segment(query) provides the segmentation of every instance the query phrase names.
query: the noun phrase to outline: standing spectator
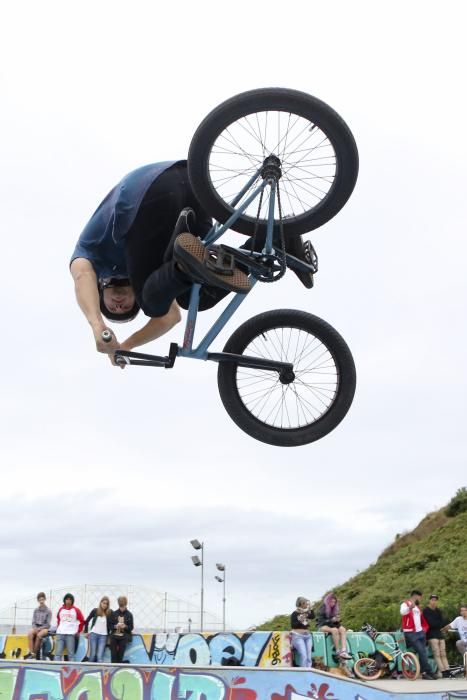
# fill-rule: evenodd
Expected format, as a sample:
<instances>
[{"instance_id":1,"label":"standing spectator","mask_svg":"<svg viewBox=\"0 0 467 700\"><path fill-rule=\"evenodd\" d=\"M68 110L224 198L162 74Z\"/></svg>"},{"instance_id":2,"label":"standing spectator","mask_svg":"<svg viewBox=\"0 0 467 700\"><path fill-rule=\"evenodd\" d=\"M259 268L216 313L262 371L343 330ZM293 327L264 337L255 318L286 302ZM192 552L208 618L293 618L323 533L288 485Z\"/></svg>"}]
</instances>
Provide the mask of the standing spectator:
<instances>
[{"instance_id":1,"label":"standing spectator","mask_svg":"<svg viewBox=\"0 0 467 700\"><path fill-rule=\"evenodd\" d=\"M438 606L439 595L432 594L429 598L428 604L423 610L423 615L428 624L428 629L426 633L426 638L431 650L437 666L437 673L438 677L449 677L449 664L446 655L446 648L442 629L447 624L442 611Z\"/></svg>"},{"instance_id":2,"label":"standing spectator","mask_svg":"<svg viewBox=\"0 0 467 700\"><path fill-rule=\"evenodd\" d=\"M51 622L52 613L46 604L46 596L44 592L39 592L37 595L38 607L34 610L32 620L32 628L28 634L29 653L23 657L25 659L40 659L40 649L44 638L48 635Z\"/></svg>"},{"instance_id":3,"label":"standing spectator","mask_svg":"<svg viewBox=\"0 0 467 700\"><path fill-rule=\"evenodd\" d=\"M346 628L341 624L340 611L340 607L338 599L334 592L330 592L325 597L322 604L318 610L317 615L317 626L319 631L331 634L336 652L339 660L348 660L352 658L347 649Z\"/></svg>"},{"instance_id":4,"label":"standing spectator","mask_svg":"<svg viewBox=\"0 0 467 700\"><path fill-rule=\"evenodd\" d=\"M134 623L132 614L127 608L127 598L121 595L118 599L119 608L111 613L110 620L110 625L112 632L110 643L111 655L111 663L122 663L126 647L131 640Z\"/></svg>"},{"instance_id":5,"label":"standing spectator","mask_svg":"<svg viewBox=\"0 0 467 700\"><path fill-rule=\"evenodd\" d=\"M57 625L56 636L55 653L54 660L63 660L63 654L65 645L69 662L74 660L76 642L76 638L84 627L84 618L81 610L74 606L74 597L71 593L67 593L63 599L63 604L57 614Z\"/></svg>"},{"instance_id":6,"label":"standing spectator","mask_svg":"<svg viewBox=\"0 0 467 700\"><path fill-rule=\"evenodd\" d=\"M312 637L309 628L310 620L315 617L314 611L311 609L311 605L309 600L303 597L298 597L296 601L296 608L291 615L291 647L297 652L298 658L298 666L303 667L311 667Z\"/></svg>"},{"instance_id":7,"label":"standing spectator","mask_svg":"<svg viewBox=\"0 0 467 700\"><path fill-rule=\"evenodd\" d=\"M85 621L84 630L89 639L89 661L93 661L102 662L103 660L108 637L112 631L110 618L113 611L110 608L110 602L108 597L104 595L101 599L97 608L92 609ZM88 635L88 629L90 629L90 633Z\"/></svg>"},{"instance_id":8,"label":"standing spectator","mask_svg":"<svg viewBox=\"0 0 467 700\"><path fill-rule=\"evenodd\" d=\"M460 608L460 615L455 618L452 622L447 625L444 629L455 630L459 633L459 638L456 642L456 646L460 654L463 655L467 652L467 605L463 604Z\"/></svg>"},{"instance_id":9,"label":"standing spectator","mask_svg":"<svg viewBox=\"0 0 467 700\"><path fill-rule=\"evenodd\" d=\"M400 607L400 612L402 617L401 626L407 646L412 647L417 652L420 662L422 673L422 677L427 680L436 680L437 676L432 671L428 659L426 649L426 633L429 626L419 606L421 602L422 592L416 589L412 590L410 598L402 603Z\"/></svg>"}]
</instances>

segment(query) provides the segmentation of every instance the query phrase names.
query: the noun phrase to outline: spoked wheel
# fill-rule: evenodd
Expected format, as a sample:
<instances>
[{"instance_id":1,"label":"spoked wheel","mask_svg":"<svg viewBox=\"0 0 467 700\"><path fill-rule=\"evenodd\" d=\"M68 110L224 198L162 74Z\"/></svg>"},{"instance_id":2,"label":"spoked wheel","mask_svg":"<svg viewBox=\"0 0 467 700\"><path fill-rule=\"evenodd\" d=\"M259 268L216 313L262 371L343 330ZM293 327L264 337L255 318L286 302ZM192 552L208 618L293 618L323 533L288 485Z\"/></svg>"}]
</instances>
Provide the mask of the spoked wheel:
<instances>
[{"instance_id":1,"label":"spoked wheel","mask_svg":"<svg viewBox=\"0 0 467 700\"><path fill-rule=\"evenodd\" d=\"M338 425L348 411L354 396L356 380L355 368L351 352L343 339L332 326L319 318L305 312L285 309L267 312L254 317L239 327L227 342L225 352L293 363L293 376L282 382L277 371L242 367L232 362L220 362L218 370L218 387L223 404L230 416L240 428L255 439L277 446L296 446L310 443L326 435Z\"/></svg>"},{"instance_id":2,"label":"spoked wheel","mask_svg":"<svg viewBox=\"0 0 467 700\"><path fill-rule=\"evenodd\" d=\"M209 213L223 223L233 212L232 202L257 172L257 177L242 201L262 180L261 170L267 157L274 156L279 161L280 175L278 182L284 231L284 235L298 235L312 230L328 221L342 208L352 193L358 175L358 152L352 133L339 115L322 101L305 93L294 90L278 88L265 88L242 93L222 103L205 118L195 133L190 146L188 161L189 178L196 196ZM255 199L232 227L235 231L251 235L258 217L258 233L265 233L270 196L267 191L258 214L259 199ZM275 231L279 230L279 208L276 200L275 209Z\"/></svg>"},{"instance_id":3,"label":"spoked wheel","mask_svg":"<svg viewBox=\"0 0 467 700\"><path fill-rule=\"evenodd\" d=\"M362 680L376 680L381 677L382 673L382 669L377 667L376 660L369 658L361 658L355 662L353 669L356 676Z\"/></svg>"},{"instance_id":4,"label":"spoked wheel","mask_svg":"<svg viewBox=\"0 0 467 700\"><path fill-rule=\"evenodd\" d=\"M401 671L404 677L408 680L415 680L419 677L420 671L420 666L419 661L417 657L414 653L410 652L405 652L401 654Z\"/></svg>"}]
</instances>

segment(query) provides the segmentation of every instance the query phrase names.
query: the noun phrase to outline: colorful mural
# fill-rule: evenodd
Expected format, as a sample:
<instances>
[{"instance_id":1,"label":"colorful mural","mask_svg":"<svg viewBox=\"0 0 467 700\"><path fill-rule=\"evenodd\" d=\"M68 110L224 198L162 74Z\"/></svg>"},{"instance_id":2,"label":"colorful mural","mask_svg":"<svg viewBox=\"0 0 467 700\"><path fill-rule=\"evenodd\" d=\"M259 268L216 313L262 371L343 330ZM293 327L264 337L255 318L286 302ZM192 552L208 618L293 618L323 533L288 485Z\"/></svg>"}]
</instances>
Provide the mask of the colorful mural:
<instances>
[{"instance_id":1,"label":"colorful mural","mask_svg":"<svg viewBox=\"0 0 467 700\"><path fill-rule=\"evenodd\" d=\"M67 664L14 662L0 661L0 700L298 700L302 698L317 700L385 700L394 694L364 684L323 673L302 669L254 669L246 670L219 668L194 670L183 668L152 669L144 667ZM457 692L450 695L439 692L416 692L409 693L396 693L399 700L442 700L467 699L467 693Z\"/></svg>"},{"instance_id":2,"label":"colorful mural","mask_svg":"<svg viewBox=\"0 0 467 700\"><path fill-rule=\"evenodd\" d=\"M235 633L198 634L159 633L152 635L134 635L132 642L126 649L125 660L132 664L144 664L196 666L223 665L231 659L237 660L239 665L251 667L270 668L291 667L292 661L289 633L281 632L253 631L255 632ZM372 653L377 649L389 651L395 640L404 650L405 644L402 632L380 633L374 641L365 633L348 633L349 650L354 660ZM27 637L14 635L0 636L0 659L20 659L28 652ZM313 632L313 657L320 657L326 666L333 667L338 665L330 635ZM81 634L75 661L87 661L88 640ZM47 653L53 658L53 637L47 641ZM110 655L107 649L104 661L110 662Z\"/></svg>"}]
</instances>

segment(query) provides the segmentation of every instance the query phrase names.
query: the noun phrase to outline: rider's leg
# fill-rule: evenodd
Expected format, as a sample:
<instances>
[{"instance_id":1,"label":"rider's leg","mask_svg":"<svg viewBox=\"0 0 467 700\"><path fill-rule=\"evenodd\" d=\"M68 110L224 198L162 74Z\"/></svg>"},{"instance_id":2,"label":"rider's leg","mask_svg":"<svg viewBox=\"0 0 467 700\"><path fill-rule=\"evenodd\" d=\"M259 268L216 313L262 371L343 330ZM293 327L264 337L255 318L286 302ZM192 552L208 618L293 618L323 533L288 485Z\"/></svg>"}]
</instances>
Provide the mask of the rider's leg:
<instances>
[{"instance_id":1,"label":"rider's leg","mask_svg":"<svg viewBox=\"0 0 467 700\"><path fill-rule=\"evenodd\" d=\"M128 271L138 302L145 313L155 317L164 316L168 311L174 299L188 290L194 281L191 274L184 272L171 260L164 262L167 258L166 251L180 211L186 206L190 206L194 209L196 216L193 233L203 237L211 226L211 221L196 202L188 183L185 166L174 166L159 177L148 190L139 208L134 223L125 238L125 254ZM211 275L211 283L217 284L216 276Z\"/></svg>"}]
</instances>

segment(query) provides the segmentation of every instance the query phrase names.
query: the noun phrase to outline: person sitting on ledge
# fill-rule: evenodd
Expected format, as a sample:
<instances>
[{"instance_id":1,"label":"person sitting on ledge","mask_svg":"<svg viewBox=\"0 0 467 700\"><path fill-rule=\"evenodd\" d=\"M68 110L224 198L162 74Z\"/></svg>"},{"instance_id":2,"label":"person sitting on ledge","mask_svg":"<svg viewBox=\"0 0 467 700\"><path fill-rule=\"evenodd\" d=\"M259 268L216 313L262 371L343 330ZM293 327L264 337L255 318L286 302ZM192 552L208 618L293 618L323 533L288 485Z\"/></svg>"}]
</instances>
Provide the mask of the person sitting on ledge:
<instances>
[{"instance_id":1,"label":"person sitting on ledge","mask_svg":"<svg viewBox=\"0 0 467 700\"><path fill-rule=\"evenodd\" d=\"M34 611L32 621L32 629L28 632L29 653L24 656L24 660L39 659L41 645L43 640L49 633L51 621L52 613L46 604L46 596L44 592L40 592L37 596L38 606Z\"/></svg>"},{"instance_id":2,"label":"person sitting on ledge","mask_svg":"<svg viewBox=\"0 0 467 700\"><path fill-rule=\"evenodd\" d=\"M310 620L316 616L311 608L310 602L307 598L299 596L296 601L296 608L291 615L291 648L297 652L298 660L298 667L312 667L311 655L312 649L312 636L309 630Z\"/></svg>"},{"instance_id":3,"label":"person sitting on ledge","mask_svg":"<svg viewBox=\"0 0 467 700\"><path fill-rule=\"evenodd\" d=\"M336 652L339 660L349 660L352 658L347 649L346 628L341 624L340 613L340 607L338 599L334 592L330 592L325 597L322 604L318 610L317 615L317 626L319 631L331 634Z\"/></svg>"}]
</instances>

